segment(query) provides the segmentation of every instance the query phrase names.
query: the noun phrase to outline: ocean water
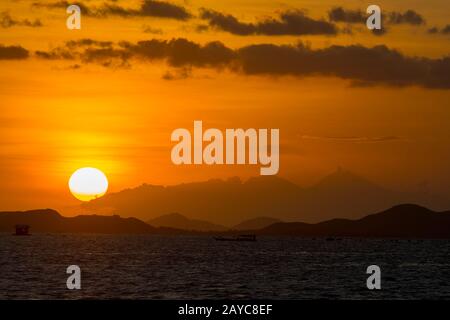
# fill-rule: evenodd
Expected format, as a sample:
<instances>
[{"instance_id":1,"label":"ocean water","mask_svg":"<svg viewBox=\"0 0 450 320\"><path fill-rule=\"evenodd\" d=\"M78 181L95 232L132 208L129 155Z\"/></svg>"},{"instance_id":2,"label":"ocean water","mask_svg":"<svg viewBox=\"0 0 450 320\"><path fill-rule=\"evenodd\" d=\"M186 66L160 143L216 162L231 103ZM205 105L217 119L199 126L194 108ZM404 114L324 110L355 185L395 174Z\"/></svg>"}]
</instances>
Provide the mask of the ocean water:
<instances>
[{"instance_id":1,"label":"ocean water","mask_svg":"<svg viewBox=\"0 0 450 320\"><path fill-rule=\"evenodd\" d=\"M257 242L218 242L207 236L97 235L70 235L40 234L27 237L16 237L9 234L0 234L0 299L225 299L450 299L450 240L407 240L343 239L339 241L327 241L321 238L309 239L282 237L260 237ZM66 287L66 268L70 265L78 265L81 269L81 290L70 291ZM381 290L371 291L366 288L367 267L374 264L381 268Z\"/></svg>"}]
</instances>

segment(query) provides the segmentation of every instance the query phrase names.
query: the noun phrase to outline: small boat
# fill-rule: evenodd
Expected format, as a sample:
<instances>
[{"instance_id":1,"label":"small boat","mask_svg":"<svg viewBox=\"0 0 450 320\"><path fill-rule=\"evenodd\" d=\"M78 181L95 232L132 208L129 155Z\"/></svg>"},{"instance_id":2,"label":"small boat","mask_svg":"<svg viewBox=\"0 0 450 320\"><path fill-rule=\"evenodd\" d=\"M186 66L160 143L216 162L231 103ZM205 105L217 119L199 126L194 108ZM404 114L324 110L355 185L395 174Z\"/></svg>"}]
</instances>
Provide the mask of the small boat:
<instances>
[{"instance_id":1,"label":"small boat","mask_svg":"<svg viewBox=\"0 0 450 320\"><path fill-rule=\"evenodd\" d=\"M327 239L326 237L326 241L340 241L343 239L341 238L328 237Z\"/></svg>"},{"instance_id":2,"label":"small boat","mask_svg":"<svg viewBox=\"0 0 450 320\"><path fill-rule=\"evenodd\" d=\"M19 224L15 226L15 234L13 235L20 236L28 236L30 235L29 231L30 227L29 225Z\"/></svg>"},{"instance_id":3,"label":"small boat","mask_svg":"<svg viewBox=\"0 0 450 320\"><path fill-rule=\"evenodd\" d=\"M240 236L232 237L224 237L218 236L220 237L215 237L213 238L217 241L235 241L248 242L252 242L256 241L256 235L238 235Z\"/></svg>"}]
</instances>

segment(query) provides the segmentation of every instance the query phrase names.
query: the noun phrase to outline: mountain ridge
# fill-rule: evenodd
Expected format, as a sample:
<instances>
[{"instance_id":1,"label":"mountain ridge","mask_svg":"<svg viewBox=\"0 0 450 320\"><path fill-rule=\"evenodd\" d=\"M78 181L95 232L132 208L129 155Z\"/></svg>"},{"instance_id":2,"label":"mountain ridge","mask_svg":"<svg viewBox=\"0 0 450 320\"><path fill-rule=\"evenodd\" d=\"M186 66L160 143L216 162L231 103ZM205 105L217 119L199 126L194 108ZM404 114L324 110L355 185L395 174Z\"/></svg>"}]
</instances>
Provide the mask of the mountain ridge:
<instances>
[{"instance_id":1,"label":"mountain ridge","mask_svg":"<svg viewBox=\"0 0 450 320\"><path fill-rule=\"evenodd\" d=\"M306 237L311 236L359 237L404 238L450 238L450 211L436 212L422 206L411 204L400 204L392 207L383 211L368 215L362 218L356 220L344 219L334 219L314 224L310 224L301 222L283 223L276 223L258 231L257 234L262 235L279 235L302 236Z\"/></svg>"},{"instance_id":2,"label":"mountain ridge","mask_svg":"<svg viewBox=\"0 0 450 320\"><path fill-rule=\"evenodd\" d=\"M370 238L374 237L383 238L445 238L450 239L450 211L436 212L425 207L413 204L401 204L356 220L344 219L333 219L315 224L302 222L278 222L258 230L241 230L198 232L163 227L155 228L136 218L121 218L120 216L82 215L74 217L63 217L57 211L50 209L10 212L0 212L0 232L12 232L16 224L27 224L31 226L31 232L44 233L95 233L118 234L202 235L212 235L216 234L235 235L244 232L251 232L261 236L289 236L312 237L355 237Z\"/></svg>"},{"instance_id":3,"label":"mountain ridge","mask_svg":"<svg viewBox=\"0 0 450 320\"><path fill-rule=\"evenodd\" d=\"M212 223L207 221L194 219L190 219L178 213L170 213L155 218L148 221L147 220L147 224L156 227L166 227L184 230L193 231L226 231L227 229L226 227Z\"/></svg>"},{"instance_id":4,"label":"mountain ridge","mask_svg":"<svg viewBox=\"0 0 450 320\"><path fill-rule=\"evenodd\" d=\"M208 221L215 224L231 227L245 220L266 216L276 217L284 221L318 222L336 218L356 219L399 203L413 202L440 210L450 207L450 200L444 199L432 200L430 195L397 192L379 186L346 170L340 168L310 187L304 188L283 178L275 176L267 177L263 176L253 177L245 181L235 177L226 180L212 179L201 182L185 183L172 186L161 186L145 184L133 189L126 189L83 204L80 211L119 213L124 216L134 216L146 221L171 212L181 212L186 218Z\"/></svg>"},{"instance_id":5,"label":"mountain ridge","mask_svg":"<svg viewBox=\"0 0 450 320\"><path fill-rule=\"evenodd\" d=\"M73 217L64 217L55 210L51 209L39 209L37 210L0 212L0 232L13 232L15 225L20 224L31 225L31 232L46 233L94 233L117 234L131 234L156 233L157 229L146 224L138 219L133 217L123 218L117 215L107 216L92 214L94 215L80 215ZM158 230L162 232L169 230Z\"/></svg>"}]
</instances>

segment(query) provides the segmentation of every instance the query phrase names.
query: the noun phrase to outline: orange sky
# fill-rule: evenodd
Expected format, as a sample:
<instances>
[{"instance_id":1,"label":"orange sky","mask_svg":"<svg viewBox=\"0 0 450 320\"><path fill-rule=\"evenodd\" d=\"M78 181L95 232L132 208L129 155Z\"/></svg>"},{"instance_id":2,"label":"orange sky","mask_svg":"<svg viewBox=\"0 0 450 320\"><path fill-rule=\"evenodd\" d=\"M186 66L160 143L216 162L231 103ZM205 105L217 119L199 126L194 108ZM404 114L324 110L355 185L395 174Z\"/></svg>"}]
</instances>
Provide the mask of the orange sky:
<instances>
[{"instance_id":1,"label":"orange sky","mask_svg":"<svg viewBox=\"0 0 450 320\"><path fill-rule=\"evenodd\" d=\"M346 46L357 44L370 48L380 43L408 57L442 58L450 53L450 34L431 34L426 31L433 27L444 28L449 22L450 3L446 0L422 1L382 1L378 3L385 12L414 10L425 18L426 24L418 25L402 24L389 26L386 35L375 36L362 25L352 25L352 34L294 36L290 35L255 35L241 36L214 29L198 32L195 27L206 22L198 17L198 9L204 7L233 15L241 21L254 22L290 9L306 9L307 16L317 19L327 19L327 11L337 5L352 9L365 9L365 3L360 1L297 1L235 0L219 3L215 1L171 1L192 13L194 17L186 21L163 18L136 16L126 18L114 16L103 18L82 16L82 31L70 31L65 28L65 9L32 6L33 1L0 2L0 12L7 13L16 21L39 19L44 26L32 27L24 25L0 26L0 44L4 46L18 45L30 51L29 59L0 61L0 211L44 207L62 208L78 204L67 189L67 182L72 172L81 167L90 166L99 168L108 176L111 192L146 183L169 184L235 176L247 177L259 174L259 166L174 166L170 159L170 133L177 128L192 128L193 120L202 120L205 127L221 128L280 128L280 175L302 185L311 184L337 167L342 166L384 186L402 190L414 190L422 181L428 181L430 188L444 194L450 195L450 104L450 90L413 85L399 87L380 82L370 86L352 86L351 81L323 74L300 76L249 75L229 69L194 68L185 76L176 68L163 61L130 60L127 66L116 64L108 67L79 60L43 59L33 54L36 50L47 51L64 45L66 41L86 38L105 41L136 43L141 40L183 38L202 44L218 40L231 50L260 43L295 45L299 40L308 43L312 50L338 45ZM142 1L93 1L81 1L91 7L99 7L105 2L137 9ZM143 32L150 27L158 33L154 34ZM168 73L176 79L166 80ZM45 0L41 3L53 3L58 1ZM338 23L340 29L347 24Z\"/></svg>"}]
</instances>

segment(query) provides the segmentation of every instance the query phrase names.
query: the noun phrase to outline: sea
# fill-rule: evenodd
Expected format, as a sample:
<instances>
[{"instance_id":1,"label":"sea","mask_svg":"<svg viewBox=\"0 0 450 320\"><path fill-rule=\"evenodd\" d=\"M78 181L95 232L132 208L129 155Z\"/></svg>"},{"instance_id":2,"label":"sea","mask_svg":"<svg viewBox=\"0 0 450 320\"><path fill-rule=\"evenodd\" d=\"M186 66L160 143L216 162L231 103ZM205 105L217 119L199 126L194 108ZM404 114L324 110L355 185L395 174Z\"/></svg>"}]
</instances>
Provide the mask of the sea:
<instances>
[{"instance_id":1,"label":"sea","mask_svg":"<svg viewBox=\"0 0 450 320\"><path fill-rule=\"evenodd\" d=\"M0 299L285 299L289 300L320 299L450 299L450 240L349 239L304 238L292 237L261 237L255 242L228 242L216 241L210 236L105 235L91 234L36 234L29 236L18 236L2 233L0 237ZM367 289L367 268L373 264L380 268L381 290L371 290ZM69 276L66 269L72 265L79 266L81 273L81 290L69 290L66 283Z\"/></svg>"}]
</instances>

